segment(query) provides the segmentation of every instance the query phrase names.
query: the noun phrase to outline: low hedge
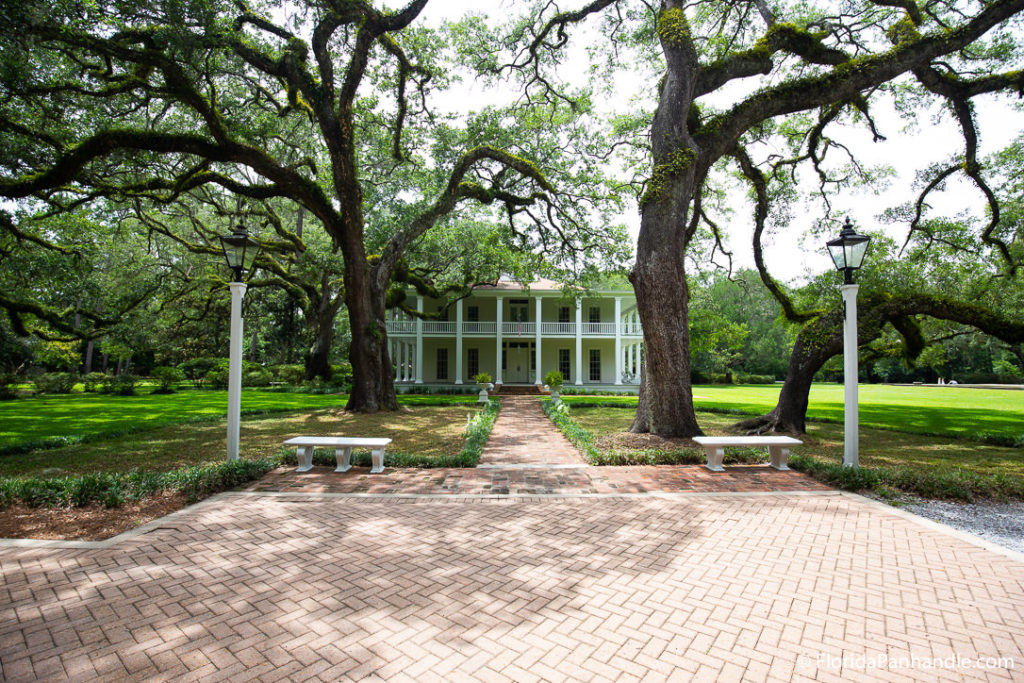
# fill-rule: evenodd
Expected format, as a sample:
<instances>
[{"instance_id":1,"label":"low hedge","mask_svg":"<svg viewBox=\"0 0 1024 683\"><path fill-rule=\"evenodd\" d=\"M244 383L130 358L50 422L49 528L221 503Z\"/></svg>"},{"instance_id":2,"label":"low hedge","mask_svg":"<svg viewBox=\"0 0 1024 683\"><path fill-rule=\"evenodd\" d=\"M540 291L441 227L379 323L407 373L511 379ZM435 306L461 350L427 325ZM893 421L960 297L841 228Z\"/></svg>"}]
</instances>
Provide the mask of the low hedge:
<instances>
[{"instance_id":1,"label":"low hedge","mask_svg":"<svg viewBox=\"0 0 1024 683\"><path fill-rule=\"evenodd\" d=\"M98 503L110 508L165 492L182 492L192 502L257 479L280 464L282 460L278 457L249 460L238 460L210 465L187 467L165 472L142 471L138 470L127 473L100 472L74 476L49 478L29 477L0 477L0 508L19 503L35 507L77 507Z\"/></svg>"}]
</instances>

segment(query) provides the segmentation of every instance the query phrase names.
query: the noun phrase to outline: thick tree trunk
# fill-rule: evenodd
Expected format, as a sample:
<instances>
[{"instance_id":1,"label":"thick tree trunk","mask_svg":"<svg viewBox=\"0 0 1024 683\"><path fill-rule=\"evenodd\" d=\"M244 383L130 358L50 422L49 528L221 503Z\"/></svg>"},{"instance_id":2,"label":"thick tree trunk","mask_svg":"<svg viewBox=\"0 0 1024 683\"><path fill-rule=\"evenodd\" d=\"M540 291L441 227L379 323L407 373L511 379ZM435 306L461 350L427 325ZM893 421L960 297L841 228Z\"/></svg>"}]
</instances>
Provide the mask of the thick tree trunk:
<instances>
[{"instance_id":1,"label":"thick tree trunk","mask_svg":"<svg viewBox=\"0 0 1024 683\"><path fill-rule=\"evenodd\" d=\"M346 410L372 412L382 410L397 410L397 399L394 384L394 374L387 349L387 337L385 319L386 290L374 285L364 259L361 265L363 273L358 277L349 278L350 269L346 268L346 303L350 318L352 339L349 356L353 374L353 384Z\"/></svg>"},{"instance_id":2,"label":"thick tree trunk","mask_svg":"<svg viewBox=\"0 0 1024 683\"><path fill-rule=\"evenodd\" d=\"M642 217L635 266L630 274L644 333L647 381L641 408L650 410L650 432L672 437L691 437L703 434L696 420L690 380L690 356L688 314L689 299L684 260L691 233L687 219L702 175L701 152L687 126L699 62L687 28L681 0L664 0L658 22L658 30L666 60L666 75L659 92L659 102L651 127L653 170L641 202Z\"/></svg>"},{"instance_id":3,"label":"thick tree trunk","mask_svg":"<svg viewBox=\"0 0 1024 683\"><path fill-rule=\"evenodd\" d=\"M308 354L305 361L305 379L310 380L320 377L326 380L331 378L331 369L329 361L329 355L333 343L334 333L333 318L330 324L320 326L316 332Z\"/></svg>"}]
</instances>

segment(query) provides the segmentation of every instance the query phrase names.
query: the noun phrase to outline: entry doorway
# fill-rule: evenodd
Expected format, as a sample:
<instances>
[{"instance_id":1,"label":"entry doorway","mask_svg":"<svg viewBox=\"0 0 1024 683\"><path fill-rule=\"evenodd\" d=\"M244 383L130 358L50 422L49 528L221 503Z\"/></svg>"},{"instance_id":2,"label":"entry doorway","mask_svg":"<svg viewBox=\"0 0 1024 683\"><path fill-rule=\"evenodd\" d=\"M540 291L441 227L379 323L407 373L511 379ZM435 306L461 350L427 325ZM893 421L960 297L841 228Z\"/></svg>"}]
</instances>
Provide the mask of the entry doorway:
<instances>
[{"instance_id":1,"label":"entry doorway","mask_svg":"<svg viewBox=\"0 0 1024 683\"><path fill-rule=\"evenodd\" d=\"M531 382L531 372L534 368L534 356L535 342L506 342L504 346L503 381L508 384L525 384Z\"/></svg>"}]
</instances>

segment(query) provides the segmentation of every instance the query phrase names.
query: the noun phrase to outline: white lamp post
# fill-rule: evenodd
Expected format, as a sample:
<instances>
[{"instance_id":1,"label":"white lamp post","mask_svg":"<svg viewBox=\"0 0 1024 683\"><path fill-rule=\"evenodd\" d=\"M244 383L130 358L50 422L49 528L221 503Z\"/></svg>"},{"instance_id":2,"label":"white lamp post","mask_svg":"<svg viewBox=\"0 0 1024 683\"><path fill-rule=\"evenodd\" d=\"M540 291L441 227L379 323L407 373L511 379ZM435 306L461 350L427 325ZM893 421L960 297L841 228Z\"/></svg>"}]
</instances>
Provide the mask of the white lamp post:
<instances>
[{"instance_id":1,"label":"white lamp post","mask_svg":"<svg viewBox=\"0 0 1024 683\"><path fill-rule=\"evenodd\" d=\"M841 289L845 309L844 332L844 444L843 467L859 468L858 365L858 340L856 300L858 287L853 282L852 276L853 270L860 268L870 242L870 237L855 233L848 216L838 238L827 242L827 246L836 268L844 274L844 283Z\"/></svg>"},{"instance_id":2,"label":"white lamp post","mask_svg":"<svg viewBox=\"0 0 1024 683\"><path fill-rule=\"evenodd\" d=\"M242 318L242 302L247 286L242 280L245 271L251 269L260 245L248 236L244 226L239 226L231 235L221 236L220 239L227 263L232 270L233 280L229 284L231 295L231 316L229 350L229 367L227 437L227 461L233 461L239 458L240 398L241 391L243 323Z\"/></svg>"}]
</instances>

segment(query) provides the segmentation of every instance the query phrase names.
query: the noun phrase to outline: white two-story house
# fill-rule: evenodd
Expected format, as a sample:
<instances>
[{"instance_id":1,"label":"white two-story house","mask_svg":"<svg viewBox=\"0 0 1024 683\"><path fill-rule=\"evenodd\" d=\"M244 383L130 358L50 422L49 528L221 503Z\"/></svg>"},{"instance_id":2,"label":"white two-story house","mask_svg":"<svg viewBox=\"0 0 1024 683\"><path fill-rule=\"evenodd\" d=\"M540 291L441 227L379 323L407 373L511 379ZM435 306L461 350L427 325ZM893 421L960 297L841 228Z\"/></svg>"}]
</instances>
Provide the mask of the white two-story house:
<instances>
[{"instance_id":1,"label":"white two-story house","mask_svg":"<svg viewBox=\"0 0 1024 683\"><path fill-rule=\"evenodd\" d=\"M476 287L471 295L449 307L440 320L422 320L397 311L387 323L391 357L396 366L397 385L472 385L474 376L482 372L490 374L496 385L542 385L545 373L560 370L567 386L588 385L592 388L635 389L639 383L642 334L632 289L613 289L589 292L581 297L554 281L539 279L526 286L504 277L497 285ZM441 308L436 300L414 295L414 307L421 312L438 313Z\"/></svg>"}]
</instances>

